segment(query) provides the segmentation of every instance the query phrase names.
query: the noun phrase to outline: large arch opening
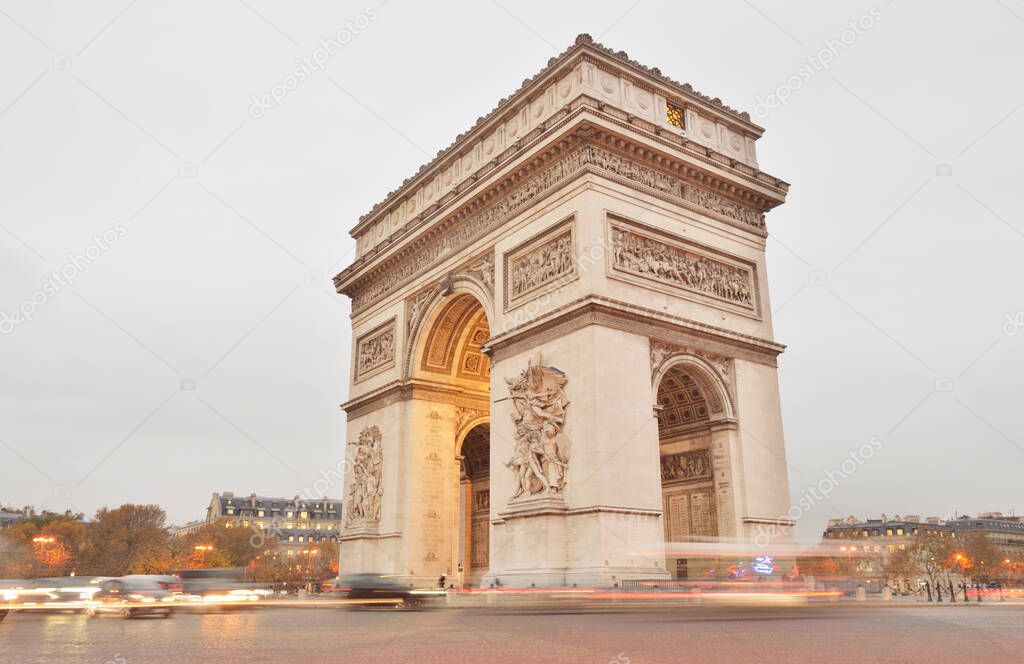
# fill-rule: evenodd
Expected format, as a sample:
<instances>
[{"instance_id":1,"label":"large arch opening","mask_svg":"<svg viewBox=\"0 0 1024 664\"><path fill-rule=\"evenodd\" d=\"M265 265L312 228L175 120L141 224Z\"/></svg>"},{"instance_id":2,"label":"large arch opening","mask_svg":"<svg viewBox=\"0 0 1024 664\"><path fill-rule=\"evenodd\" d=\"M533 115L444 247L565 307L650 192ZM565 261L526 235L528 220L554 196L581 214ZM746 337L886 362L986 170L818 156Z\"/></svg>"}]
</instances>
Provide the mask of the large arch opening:
<instances>
[{"instance_id":1,"label":"large arch opening","mask_svg":"<svg viewBox=\"0 0 1024 664\"><path fill-rule=\"evenodd\" d=\"M668 569L673 578L689 578L700 576L703 570L694 568L685 553L686 547L677 544L707 541L719 537L719 520L712 455L712 423L721 405L720 395L714 394L698 370L681 363L670 366L662 375L657 390L657 412L663 507L663 517Z\"/></svg>"},{"instance_id":2,"label":"large arch opening","mask_svg":"<svg viewBox=\"0 0 1024 664\"><path fill-rule=\"evenodd\" d=\"M490 338L490 327L485 308L473 294L460 292L440 300L427 317L418 337L418 350L413 356L412 376L416 397L426 402L423 421L415 421L411 436L428 438L437 443L440 456L436 469L428 463L421 470L423 481L437 485L437 507L424 506L432 517L427 519L420 530L409 535L426 541L423 567L445 575L449 583L464 586L476 586L488 570L490 517L489 501L490 445L490 360L481 347Z\"/></svg>"}]
</instances>

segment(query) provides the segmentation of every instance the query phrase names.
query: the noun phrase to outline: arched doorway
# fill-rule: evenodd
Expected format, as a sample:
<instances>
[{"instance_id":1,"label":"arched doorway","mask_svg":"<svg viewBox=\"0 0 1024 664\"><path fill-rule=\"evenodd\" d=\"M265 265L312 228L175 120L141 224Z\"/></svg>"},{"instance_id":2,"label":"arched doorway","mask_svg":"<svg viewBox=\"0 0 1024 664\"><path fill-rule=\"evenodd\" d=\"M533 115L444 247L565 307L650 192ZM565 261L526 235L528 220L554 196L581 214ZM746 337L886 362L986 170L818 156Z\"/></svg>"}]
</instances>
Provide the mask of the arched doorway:
<instances>
[{"instance_id":1,"label":"arched doorway","mask_svg":"<svg viewBox=\"0 0 1024 664\"><path fill-rule=\"evenodd\" d=\"M463 439L461 446L461 462L459 503L460 507L459 522L460 526L458 564L462 572L461 582L468 587L478 587L489 566L490 488L490 423L482 423L472 427Z\"/></svg>"},{"instance_id":2,"label":"arched doorway","mask_svg":"<svg viewBox=\"0 0 1024 664\"><path fill-rule=\"evenodd\" d=\"M720 392L705 370L698 363L681 361L672 364L661 374L657 389L657 413L665 540L668 554L667 567L673 578L686 578L700 575L701 569L694 569L694 561L679 553L688 547L673 546L673 543L705 542L716 539L723 534L720 524L728 520L722 518L719 488L716 484L715 421L722 419L726 409Z\"/></svg>"},{"instance_id":3,"label":"arched doorway","mask_svg":"<svg viewBox=\"0 0 1024 664\"><path fill-rule=\"evenodd\" d=\"M424 557L417 564L426 572L444 574L452 584L472 585L478 582L488 568L490 514L489 510L490 438L490 360L480 347L491 337L486 309L472 293L458 292L438 299L420 329L410 372L414 398L420 405L415 412L423 413L414 423L411 435L421 437L414 443L431 447L419 475L433 504L413 506L418 512L427 507L421 528L409 535L423 542Z\"/></svg>"}]
</instances>

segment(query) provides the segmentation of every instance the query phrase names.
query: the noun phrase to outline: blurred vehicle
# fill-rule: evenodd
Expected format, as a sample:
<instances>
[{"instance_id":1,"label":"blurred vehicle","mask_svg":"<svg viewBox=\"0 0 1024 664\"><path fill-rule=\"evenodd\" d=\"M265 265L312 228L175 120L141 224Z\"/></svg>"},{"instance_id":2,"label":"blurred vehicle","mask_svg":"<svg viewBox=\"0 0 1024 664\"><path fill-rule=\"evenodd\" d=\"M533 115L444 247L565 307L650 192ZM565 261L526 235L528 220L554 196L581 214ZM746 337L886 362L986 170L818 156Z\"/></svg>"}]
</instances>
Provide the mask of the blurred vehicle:
<instances>
[{"instance_id":1,"label":"blurred vehicle","mask_svg":"<svg viewBox=\"0 0 1024 664\"><path fill-rule=\"evenodd\" d=\"M331 581L332 592L353 603L371 605L376 604L409 608L425 608L431 600L445 595L441 590L418 589L404 577L364 573L341 576Z\"/></svg>"},{"instance_id":2,"label":"blurred vehicle","mask_svg":"<svg viewBox=\"0 0 1024 664\"><path fill-rule=\"evenodd\" d=\"M159 615L166 618L171 615L174 595L157 581L147 576L127 576L103 581L86 608L87 615L95 615L101 613L114 613L126 618L132 618L144 615Z\"/></svg>"}]
</instances>

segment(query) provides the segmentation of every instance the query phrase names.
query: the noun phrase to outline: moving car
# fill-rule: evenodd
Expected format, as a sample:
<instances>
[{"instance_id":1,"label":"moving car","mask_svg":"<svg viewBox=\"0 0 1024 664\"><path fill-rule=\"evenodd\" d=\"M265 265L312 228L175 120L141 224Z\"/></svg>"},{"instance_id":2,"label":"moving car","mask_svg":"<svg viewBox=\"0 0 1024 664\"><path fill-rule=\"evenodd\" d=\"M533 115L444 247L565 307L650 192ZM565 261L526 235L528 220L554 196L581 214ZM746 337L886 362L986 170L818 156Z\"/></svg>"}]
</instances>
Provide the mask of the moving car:
<instances>
[{"instance_id":1,"label":"moving car","mask_svg":"<svg viewBox=\"0 0 1024 664\"><path fill-rule=\"evenodd\" d=\"M95 615L101 613L114 613L126 618L132 618L144 615L158 615L165 618L171 616L174 597L172 592L166 589L158 580L144 576L130 576L111 579L101 582L99 591L95 593L86 610L87 615Z\"/></svg>"},{"instance_id":2,"label":"moving car","mask_svg":"<svg viewBox=\"0 0 1024 664\"><path fill-rule=\"evenodd\" d=\"M337 593L347 600L366 605L378 604L408 608L423 608L429 600L444 593L440 591L417 589L405 578L398 576L387 576L375 574L353 574L340 576L331 583L333 593Z\"/></svg>"}]
</instances>

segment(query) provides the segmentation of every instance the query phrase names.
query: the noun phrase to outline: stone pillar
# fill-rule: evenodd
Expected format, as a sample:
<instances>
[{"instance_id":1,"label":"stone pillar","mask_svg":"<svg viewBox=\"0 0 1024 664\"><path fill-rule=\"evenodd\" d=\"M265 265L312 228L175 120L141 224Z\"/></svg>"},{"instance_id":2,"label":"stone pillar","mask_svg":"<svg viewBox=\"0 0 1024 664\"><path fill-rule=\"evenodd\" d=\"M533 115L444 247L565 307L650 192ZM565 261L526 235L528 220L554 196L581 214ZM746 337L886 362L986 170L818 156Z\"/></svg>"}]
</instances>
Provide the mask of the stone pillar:
<instances>
[{"instance_id":1,"label":"stone pillar","mask_svg":"<svg viewBox=\"0 0 1024 664\"><path fill-rule=\"evenodd\" d=\"M737 484L740 480L740 472L741 465L737 457L739 453L738 427L735 421L725 420L712 423L710 427L711 435L711 449L713 473L716 497L718 536L725 538L734 538L742 535L742 526L737 508Z\"/></svg>"},{"instance_id":2,"label":"stone pillar","mask_svg":"<svg viewBox=\"0 0 1024 664\"><path fill-rule=\"evenodd\" d=\"M537 340L526 350L512 354L496 353L493 366L495 411L492 421L491 494L493 534L490 571L484 583L499 579L504 586L608 586L627 578L669 578L665 568L658 430L653 414L648 338L598 325L590 325L548 341ZM572 442L563 491L513 499L514 472L504 465L515 453L514 406L504 379L516 380L535 358L539 348L540 363L565 374L565 421L561 432Z\"/></svg>"}]
</instances>

